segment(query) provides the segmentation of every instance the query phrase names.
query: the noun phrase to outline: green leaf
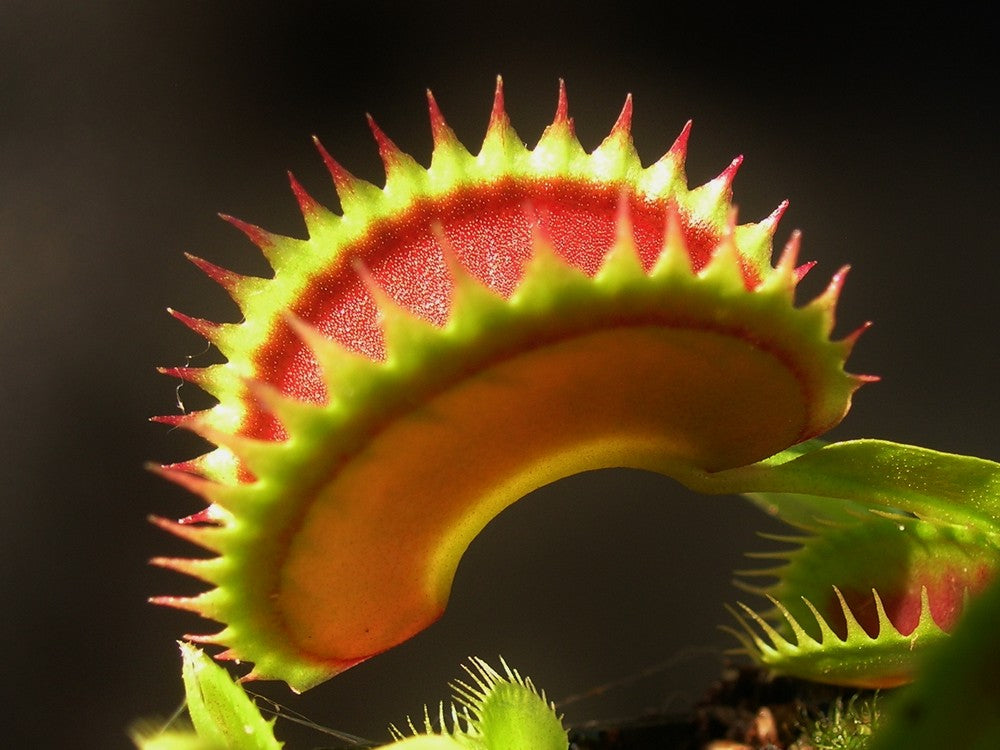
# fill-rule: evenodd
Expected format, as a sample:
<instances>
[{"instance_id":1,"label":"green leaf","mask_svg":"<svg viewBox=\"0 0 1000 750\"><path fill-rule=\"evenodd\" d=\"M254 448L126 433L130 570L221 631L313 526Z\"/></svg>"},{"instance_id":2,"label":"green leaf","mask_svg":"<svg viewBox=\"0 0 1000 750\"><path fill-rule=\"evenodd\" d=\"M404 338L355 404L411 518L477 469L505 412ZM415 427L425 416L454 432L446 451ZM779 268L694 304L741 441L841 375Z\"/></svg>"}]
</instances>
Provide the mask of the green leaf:
<instances>
[{"instance_id":1,"label":"green leaf","mask_svg":"<svg viewBox=\"0 0 1000 750\"><path fill-rule=\"evenodd\" d=\"M856 440L824 445L815 440L753 465L715 473L692 474L681 479L692 489L710 493L754 493L763 492L794 493L840 499L862 504L867 507L912 513L922 518L975 527L984 532L1000 533L1000 464L983 459L939 452L928 449L878 440Z\"/></svg>"},{"instance_id":2,"label":"green leaf","mask_svg":"<svg viewBox=\"0 0 1000 750\"><path fill-rule=\"evenodd\" d=\"M235 684L226 671L197 647L181 642L183 666L182 673L190 717L199 738L208 744L190 746L220 748L227 750L279 750L284 745L275 739L273 732L274 720L268 721L264 719L256 706L239 685Z\"/></svg>"}]
</instances>

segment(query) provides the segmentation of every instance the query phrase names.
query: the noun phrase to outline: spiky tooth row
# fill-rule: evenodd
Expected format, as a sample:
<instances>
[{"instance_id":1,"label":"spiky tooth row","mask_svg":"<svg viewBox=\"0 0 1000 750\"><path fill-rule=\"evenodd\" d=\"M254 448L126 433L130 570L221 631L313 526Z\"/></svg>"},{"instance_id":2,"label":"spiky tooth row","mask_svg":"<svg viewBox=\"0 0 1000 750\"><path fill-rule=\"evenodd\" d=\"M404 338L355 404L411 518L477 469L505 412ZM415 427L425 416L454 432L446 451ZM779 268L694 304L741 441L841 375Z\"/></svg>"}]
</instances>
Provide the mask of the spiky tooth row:
<instances>
[{"instance_id":1,"label":"spiky tooth row","mask_svg":"<svg viewBox=\"0 0 1000 750\"><path fill-rule=\"evenodd\" d=\"M406 721L412 735L408 736L393 726L389 728L397 742L384 748L420 748L420 738L448 737L455 740L454 748L476 747L491 748L531 748L535 750L563 750L567 743L567 735L553 703L547 701L544 691L536 689L530 678L524 678L501 658L502 674L482 659L471 657L468 664L462 665L472 684L459 679L450 684L455 698L448 711L440 703L436 727L426 706L424 711L423 730L417 729L411 718Z\"/></svg>"},{"instance_id":2,"label":"spiky tooth row","mask_svg":"<svg viewBox=\"0 0 1000 750\"><path fill-rule=\"evenodd\" d=\"M387 176L384 190L353 177L320 148L342 203L342 217L323 209L291 178L311 238L286 239L229 218L262 249L275 271L274 279L247 279L194 260L238 301L245 322L219 325L177 313L177 318L218 345L226 364L170 371L218 397L219 405L194 415L161 420L190 429L219 447L198 459L159 469L165 477L202 496L217 512L165 528L220 555L221 563L160 559L157 563L207 580L216 587L195 597L156 599L224 623L221 632L205 639L226 647L233 658L255 662L252 677L282 678L301 690L409 637L440 615L460 556L475 534L498 512L532 488L570 473L614 464L652 469L674 476L743 465L820 433L840 420L862 378L843 372L856 336L830 340L842 275L813 301L796 308L795 287L807 267L799 266L797 233L771 268L771 242L784 205L759 224L737 226L729 195L739 158L707 185L688 191L682 170L689 126L659 162L642 169L628 133L631 99L602 146L587 156L573 134L563 87L555 119L532 151L522 145L508 122L499 85L486 137L477 157L462 148L429 98L435 146L429 170L419 166L372 125ZM486 249L470 246L453 209L461 203L461 219L524 235L523 254L495 273ZM582 205L601 232L569 234L552 217L579 220ZM489 204L504 189L532 200ZM480 199L497 211L470 210ZM396 236L402 244L371 247Z\"/></svg>"},{"instance_id":3,"label":"spiky tooth row","mask_svg":"<svg viewBox=\"0 0 1000 750\"><path fill-rule=\"evenodd\" d=\"M845 634L838 634L810 600L803 597L801 601L810 611L819 631L819 637L813 636L785 606L773 597L769 598L791 633L791 640L768 622L765 618L743 603L739 604L743 614L729 607L730 611L741 627L743 632L730 628L724 628L741 641L747 654L782 673L822 682L866 688L894 687L912 680L914 664L914 649L926 650L948 636L933 620L926 588L921 590L921 608L919 624L911 633L903 634L891 623L879 594L873 589L871 593L878 620L878 634L872 635L858 622L839 589L833 587L845 625Z\"/></svg>"},{"instance_id":4,"label":"spiky tooth row","mask_svg":"<svg viewBox=\"0 0 1000 750\"><path fill-rule=\"evenodd\" d=\"M853 507L839 508L831 499L789 499L821 512L829 505L831 516L804 519L801 513L789 513L811 535L801 536L767 535L792 547L747 555L776 565L737 572L737 585L745 591L766 597L773 605L772 611L757 613L740 603L750 620L737 616L745 631L739 638L759 661L779 671L804 678L867 687L892 686L909 680L917 657L951 632L969 596L982 591L1000 570L1000 545L993 535L968 528L883 511L858 513ZM747 581L770 577L774 582L764 587ZM774 494L763 499L780 505L784 499Z\"/></svg>"}]
</instances>

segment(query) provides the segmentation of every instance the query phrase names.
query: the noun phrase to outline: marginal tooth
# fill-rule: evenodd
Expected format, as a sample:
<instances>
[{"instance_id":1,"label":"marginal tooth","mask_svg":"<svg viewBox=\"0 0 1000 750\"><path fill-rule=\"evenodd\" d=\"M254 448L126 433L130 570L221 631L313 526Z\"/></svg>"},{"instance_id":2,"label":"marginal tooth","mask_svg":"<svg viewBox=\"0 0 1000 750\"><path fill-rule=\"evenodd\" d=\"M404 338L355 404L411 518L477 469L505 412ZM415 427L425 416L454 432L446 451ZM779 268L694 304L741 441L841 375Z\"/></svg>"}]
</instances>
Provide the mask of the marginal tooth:
<instances>
[{"instance_id":1,"label":"marginal tooth","mask_svg":"<svg viewBox=\"0 0 1000 750\"><path fill-rule=\"evenodd\" d=\"M218 364L203 368L180 367L176 368L162 368L161 372L193 383L220 402L210 409L203 410L206 416L211 412L213 421L218 425L231 429L237 429L243 418L241 400L243 395L237 369L228 364Z\"/></svg>"},{"instance_id":2,"label":"marginal tooth","mask_svg":"<svg viewBox=\"0 0 1000 750\"><path fill-rule=\"evenodd\" d=\"M464 171L464 165L472 161L471 155L447 123L431 91L427 89L427 97L433 144L433 148L429 173L431 188L439 187L444 188L454 183L454 170ZM440 175L439 179L435 180L436 175Z\"/></svg>"},{"instance_id":3,"label":"marginal tooth","mask_svg":"<svg viewBox=\"0 0 1000 750\"><path fill-rule=\"evenodd\" d=\"M744 159L743 155L738 155L712 182L718 182L721 187L721 191L726 197L726 203L728 203L732 192L732 185L736 175Z\"/></svg>"},{"instance_id":4,"label":"marginal tooth","mask_svg":"<svg viewBox=\"0 0 1000 750\"><path fill-rule=\"evenodd\" d=\"M426 89L426 96L428 104L429 116L434 146L436 148L440 145L445 145L449 147L453 144L459 143L454 131L447 125L446 119L443 115L431 89Z\"/></svg>"},{"instance_id":5,"label":"marginal tooth","mask_svg":"<svg viewBox=\"0 0 1000 750\"><path fill-rule=\"evenodd\" d=\"M633 100L630 92L626 97L623 107L611 131L612 135L619 133L623 134L631 140L631 128L633 109Z\"/></svg>"},{"instance_id":6,"label":"marginal tooth","mask_svg":"<svg viewBox=\"0 0 1000 750\"><path fill-rule=\"evenodd\" d=\"M630 131L632 111L632 98L630 93L618 118L607 137L591 154L589 162L590 172L596 179L609 182L622 181L631 181L641 170L641 162L632 140Z\"/></svg>"},{"instance_id":7,"label":"marginal tooth","mask_svg":"<svg viewBox=\"0 0 1000 750\"><path fill-rule=\"evenodd\" d=\"M799 547L805 546L813 540L813 536L801 535L779 534L767 532L757 532L756 534L759 538L780 543L785 543ZM789 552L794 552L798 550L789 550Z\"/></svg>"},{"instance_id":8,"label":"marginal tooth","mask_svg":"<svg viewBox=\"0 0 1000 750\"><path fill-rule=\"evenodd\" d=\"M926 586L921 586L921 607L918 622L918 627L925 624L929 624L936 629L941 630L934 619L931 610L928 590Z\"/></svg>"},{"instance_id":9,"label":"marginal tooth","mask_svg":"<svg viewBox=\"0 0 1000 750\"><path fill-rule=\"evenodd\" d=\"M819 295L806 305L806 309L811 309L820 315L823 333L828 337L835 326L836 318L836 307L850 268L849 264L845 265L834 275L825 290Z\"/></svg>"},{"instance_id":10,"label":"marginal tooth","mask_svg":"<svg viewBox=\"0 0 1000 750\"><path fill-rule=\"evenodd\" d=\"M668 205L666 211L666 226L663 247L650 273L650 277L660 277L669 278L673 276L690 278L695 275L686 241L679 208L675 201L671 201Z\"/></svg>"},{"instance_id":11,"label":"marginal tooth","mask_svg":"<svg viewBox=\"0 0 1000 750\"><path fill-rule=\"evenodd\" d=\"M772 551L756 552L745 552L743 557L754 560L772 560L789 561L795 558L800 551L799 549L793 549L789 550Z\"/></svg>"},{"instance_id":12,"label":"marginal tooth","mask_svg":"<svg viewBox=\"0 0 1000 750\"><path fill-rule=\"evenodd\" d=\"M877 634L873 634L873 636L883 637L891 633L902 635L889 618L886 612L881 597L873 587L872 594L876 608L877 618L879 630Z\"/></svg>"},{"instance_id":13,"label":"marginal tooth","mask_svg":"<svg viewBox=\"0 0 1000 750\"><path fill-rule=\"evenodd\" d=\"M238 334L241 324L221 323L186 315L172 308L166 308L169 314L187 327L208 341L221 353L228 358L232 356L235 350L232 339L234 334Z\"/></svg>"},{"instance_id":14,"label":"marginal tooth","mask_svg":"<svg viewBox=\"0 0 1000 750\"><path fill-rule=\"evenodd\" d=\"M240 684L269 679L269 676L255 665L254 665L248 673L237 680ZM239 656L230 651L227 651L215 656L216 659L229 660L239 660Z\"/></svg>"},{"instance_id":15,"label":"marginal tooth","mask_svg":"<svg viewBox=\"0 0 1000 750\"><path fill-rule=\"evenodd\" d=\"M630 204L630 196L627 190L620 191L615 221L616 239L606 255L595 278L610 284L617 290L629 282L638 279L645 279L646 275L642 265L634 235Z\"/></svg>"},{"instance_id":16,"label":"marginal tooth","mask_svg":"<svg viewBox=\"0 0 1000 750\"><path fill-rule=\"evenodd\" d=\"M323 380L330 400L336 400L347 382L365 382L380 364L344 346L334 339L326 336L317 328L290 312L285 312L283 317L286 323L311 352L320 366Z\"/></svg>"},{"instance_id":17,"label":"marginal tooth","mask_svg":"<svg viewBox=\"0 0 1000 750\"><path fill-rule=\"evenodd\" d=\"M560 78L556 113L554 117L553 125L565 126L572 129L573 124L568 111L568 98L564 79Z\"/></svg>"},{"instance_id":18,"label":"marginal tooth","mask_svg":"<svg viewBox=\"0 0 1000 750\"><path fill-rule=\"evenodd\" d=\"M763 220L756 225L765 229L767 234L769 243L772 241L778 226L789 205L789 201L785 199Z\"/></svg>"},{"instance_id":19,"label":"marginal tooth","mask_svg":"<svg viewBox=\"0 0 1000 750\"><path fill-rule=\"evenodd\" d=\"M804 276L804 272L800 274L799 269L803 267L797 265L801 247L801 231L797 229L792 231L789 239L785 245L782 251L775 269L777 272L774 276L784 276L793 281L793 286Z\"/></svg>"},{"instance_id":20,"label":"marginal tooth","mask_svg":"<svg viewBox=\"0 0 1000 750\"><path fill-rule=\"evenodd\" d=\"M217 526L205 525L194 525L184 524L157 516L148 516L149 522L157 527L182 539L217 554L222 554L224 547L224 538L225 530Z\"/></svg>"},{"instance_id":21,"label":"marginal tooth","mask_svg":"<svg viewBox=\"0 0 1000 750\"><path fill-rule=\"evenodd\" d=\"M799 649L811 642L815 642L813 638L806 632L787 608L771 595L767 597L779 611L791 629L796 639L796 645Z\"/></svg>"},{"instance_id":22,"label":"marginal tooth","mask_svg":"<svg viewBox=\"0 0 1000 750\"><path fill-rule=\"evenodd\" d=\"M354 176L336 161L323 146L318 138L313 136L314 143L332 179L345 218L350 214L357 212L364 214L371 206L376 205L382 199L382 191L371 183Z\"/></svg>"},{"instance_id":23,"label":"marginal tooth","mask_svg":"<svg viewBox=\"0 0 1000 750\"><path fill-rule=\"evenodd\" d=\"M426 181L426 170L409 155L400 149L379 127L370 114L365 116L377 144L380 157L383 163L386 179L384 193L389 200L400 199L405 200L416 192L422 192Z\"/></svg>"},{"instance_id":24,"label":"marginal tooth","mask_svg":"<svg viewBox=\"0 0 1000 750\"><path fill-rule=\"evenodd\" d=\"M487 133L495 131L501 132L507 130L510 126L510 119L506 112L505 108L502 77L499 74L496 79L496 83L488 128Z\"/></svg>"},{"instance_id":25,"label":"marginal tooth","mask_svg":"<svg viewBox=\"0 0 1000 750\"><path fill-rule=\"evenodd\" d=\"M209 584L218 584L229 562L222 556L211 558L200 558L156 557L149 560L151 565L184 574Z\"/></svg>"},{"instance_id":26,"label":"marginal tooth","mask_svg":"<svg viewBox=\"0 0 1000 750\"><path fill-rule=\"evenodd\" d=\"M770 215L760 222L742 225L735 228L735 238L742 255L751 260L752 265L759 269L770 270L770 266L772 254L772 242L778 223L788 204L787 200L781 203ZM764 272L760 287L764 287L766 281L775 275Z\"/></svg>"},{"instance_id":27,"label":"marginal tooth","mask_svg":"<svg viewBox=\"0 0 1000 750\"><path fill-rule=\"evenodd\" d=\"M232 525L235 520L234 515L217 504L213 503L198 511L182 518L177 522L183 525L200 524L207 524L217 526ZM170 468L178 467L190 462L183 462L183 463L170 465Z\"/></svg>"},{"instance_id":28,"label":"marginal tooth","mask_svg":"<svg viewBox=\"0 0 1000 750\"><path fill-rule=\"evenodd\" d=\"M217 345L218 340L222 337L223 324L203 319L190 316L168 307L167 312L191 330L198 334L213 344Z\"/></svg>"},{"instance_id":29,"label":"marginal tooth","mask_svg":"<svg viewBox=\"0 0 1000 750\"><path fill-rule=\"evenodd\" d=\"M173 367L160 367L156 370L161 374L177 378L185 382L191 383L218 399L231 390L233 377L232 369L223 364L217 364L204 367L177 366Z\"/></svg>"},{"instance_id":30,"label":"marginal tooth","mask_svg":"<svg viewBox=\"0 0 1000 750\"><path fill-rule=\"evenodd\" d=\"M865 630L857 620L842 593L838 587L834 585L833 589L837 598L845 619L846 625L846 636L842 639L846 642L858 639L871 639L871 636Z\"/></svg>"},{"instance_id":31,"label":"marginal tooth","mask_svg":"<svg viewBox=\"0 0 1000 750\"><path fill-rule=\"evenodd\" d=\"M285 263L295 248L304 248L308 244L270 232L259 227L226 214L219 213L219 217L240 231L254 244L260 249L273 270L277 273Z\"/></svg>"},{"instance_id":32,"label":"marginal tooth","mask_svg":"<svg viewBox=\"0 0 1000 750\"><path fill-rule=\"evenodd\" d=\"M842 346L842 355L845 360L850 355L861 336L873 325L872 321L867 321L837 342ZM877 381L879 378L876 376L861 376L868 378L873 378Z\"/></svg>"},{"instance_id":33,"label":"marginal tooth","mask_svg":"<svg viewBox=\"0 0 1000 750\"><path fill-rule=\"evenodd\" d=\"M693 121L689 119L685 124L667 153L673 155L682 168L686 160L688 144Z\"/></svg>"},{"instance_id":34,"label":"marginal tooth","mask_svg":"<svg viewBox=\"0 0 1000 750\"><path fill-rule=\"evenodd\" d=\"M502 78L498 75L490 118L485 137L480 151L476 158L476 162L484 177L488 178L505 174L512 166L517 168L528 155L529 151L512 126L505 109Z\"/></svg>"},{"instance_id":35,"label":"marginal tooth","mask_svg":"<svg viewBox=\"0 0 1000 750\"><path fill-rule=\"evenodd\" d=\"M530 160L532 167L537 173L545 175L574 170L574 164L587 161L587 155L575 135L573 121L568 112L568 100L564 81L560 79L557 109L552 123L545 128L535 148L531 153Z\"/></svg>"},{"instance_id":36,"label":"marginal tooth","mask_svg":"<svg viewBox=\"0 0 1000 750\"><path fill-rule=\"evenodd\" d=\"M728 656L745 656L755 660L759 652L757 648L745 632L726 625L720 625L717 629L729 635L739 642L739 647L732 647L724 649L723 653Z\"/></svg>"},{"instance_id":37,"label":"marginal tooth","mask_svg":"<svg viewBox=\"0 0 1000 750\"><path fill-rule=\"evenodd\" d=\"M290 185L304 219L308 234L311 238L315 238L324 230L336 226L340 219L312 197L291 171L287 172Z\"/></svg>"},{"instance_id":38,"label":"marginal tooth","mask_svg":"<svg viewBox=\"0 0 1000 750\"><path fill-rule=\"evenodd\" d=\"M801 282L804 277L817 265L817 261L810 261L801 265L795 269L796 283Z\"/></svg>"},{"instance_id":39,"label":"marginal tooth","mask_svg":"<svg viewBox=\"0 0 1000 750\"><path fill-rule=\"evenodd\" d=\"M204 419L210 409L167 415L158 415L149 418L149 421L174 427L179 428L191 429L190 425L195 421L200 419Z\"/></svg>"},{"instance_id":40,"label":"marginal tooth","mask_svg":"<svg viewBox=\"0 0 1000 750\"><path fill-rule=\"evenodd\" d=\"M809 599L804 596L800 598L812 614L816 622L820 632L820 637L818 641L821 645L833 643L840 640L839 636L834 632L826 620Z\"/></svg>"},{"instance_id":41,"label":"marginal tooth","mask_svg":"<svg viewBox=\"0 0 1000 750\"><path fill-rule=\"evenodd\" d=\"M221 589L211 589L195 596L154 596L149 599L150 604L156 604L195 613L213 620L218 620L222 610L219 599Z\"/></svg>"},{"instance_id":42,"label":"marginal tooth","mask_svg":"<svg viewBox=\"0 0 1000 750\"><path fill-rule=\"evenodd\" d=\"M767 596L771 589L768 587L758 586L736 578L731 581L732 585L743 592L757 596ZM737 571L737 574L742 574L742 571Z\"/></svg>"},{"instance_id":43,"label":"marginal tooth","mask_svg":"<svg viewBox=\"0 0 1000 750\"><path fill-rule=\"evenodd\" d=\"M719 228L723 228L728 220L730 211L733 180L743 160L743 156L737 156L717 177L691 191L685 199L685 205L691 215L699 217L700 221L706 222Z\"/></svg>"},{"instance_id":44,"label":"marginal tooth","mask_svg":"<svg viewBox=\"0 0 1000 750\"><path fill-rule=\"evenodd\" d=\"M247 299L252 295L262 290L266 282L262 279L250 276L246 276L221 267L201 258L189 253L185 253L185 257L196 266L212 280L224 288L229 295L243 311Z\"/></svg>"},{"instance_id":45,"label":"marginal tooth","mask_svg":"<svg viewBox=\"0 0 1000 750\"><path fill-rule=\"evenodd\" d=\"M190 642L205 645L221 646L226 644L229 639L229 628L225 628L213 634L185 634L184 639Z\"/></svg>"},{"instance_id":46,"label":"marginal tooth","mask_svg":"<svg viewBox=\"0 0 1000 750\"><path fill-rule=\"evenodd\" d=\"M740 618L748 628L748 630L758 647L764 652L778 652L785 651L793 647L780 633L758 614L752 609L742 602L738 602L739 606L751 619L767 636L771 641L774 647L769 647L763 642L752 628Z\"/></svg>"}]
</instances>

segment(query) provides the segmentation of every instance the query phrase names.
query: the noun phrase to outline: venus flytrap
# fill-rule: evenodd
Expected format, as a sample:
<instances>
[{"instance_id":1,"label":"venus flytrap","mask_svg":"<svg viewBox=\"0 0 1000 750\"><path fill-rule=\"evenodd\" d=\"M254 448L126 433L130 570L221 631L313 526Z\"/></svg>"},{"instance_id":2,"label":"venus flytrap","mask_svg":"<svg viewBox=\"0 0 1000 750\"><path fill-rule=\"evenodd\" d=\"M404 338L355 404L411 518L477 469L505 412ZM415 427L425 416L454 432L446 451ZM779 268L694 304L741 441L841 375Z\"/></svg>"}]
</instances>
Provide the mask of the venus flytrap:
<instances>
[{"instance_id":1,"label":"venus flytrap","mask_svg":"<svg viewBox=\"0 0 1000 750\"><path fill-rule=\"evenodd\" d=\"M154 469L204 498L208 507L178 522L155 519L156 524L216 554L209 558L157 558L155 563L204 580L210 588L195 597L158 597L154 600L222 623L222 630L190 640L225 647L219 657L254 663L247 679L279 679L302 691L407 639L442 615L460 557L481 529L503 509L540 485L584 470L618 466L655 470L707 494L743 493L803 532L762 574L774 582L748 587L771 598L773 612L738 611L738 637L753 656L778 671L838 684L888 686L907 682L922 652L947 636L966 601L993 580L1000 560L1000 464L873 439L826 445L815 439L843 419L855 390L873 377L847 374L844 364L865 325L840 340L832 337L843 269L817 298L798 305L795 288L811 266L798 264L799 236L795 232L772 266L772 242L784 204L759 223L737 224L730 193L740 158L703 186L689 189L683 172L689 126L659 161L643 168L630 138L631 98L603 143L588 155L576 139L562 86L555 117L533 150L524 146L509 123L499 82L486 136L477 156L464 149L428 95L434 148L429 169L421 167L371 122L386 174L384 189L356 179L319 146L341 201L341 216L320 205L292 178L309 239L290 239L230 218L262 250L275 272L271 279L245 277L193 257L194 263L229 292L242 310L243 322L220 324L172 313L225 354L224 364L165 370L213 394L219 404L201 412L158 419L194 431L218 446L200 458ZM509 669L503 678L474 661L483 684L466 695L470 730L398 741L429 748L489 735L475 690L531 688Z\"/></svg>"}]
</instances>

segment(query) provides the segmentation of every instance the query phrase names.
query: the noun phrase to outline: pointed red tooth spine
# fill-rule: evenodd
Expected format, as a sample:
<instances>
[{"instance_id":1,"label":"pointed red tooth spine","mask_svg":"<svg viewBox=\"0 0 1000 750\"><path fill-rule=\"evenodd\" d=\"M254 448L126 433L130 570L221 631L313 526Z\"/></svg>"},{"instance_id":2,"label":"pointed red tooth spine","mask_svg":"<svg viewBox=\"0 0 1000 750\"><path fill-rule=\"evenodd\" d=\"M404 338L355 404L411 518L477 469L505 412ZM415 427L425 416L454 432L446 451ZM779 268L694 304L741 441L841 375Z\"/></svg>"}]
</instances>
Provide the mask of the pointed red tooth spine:
<instances>
[{"instance_id":1,"label":"pointed red tooth spine","mask_svg":"<svg viewBox=\"0 0 1000 750\"><path fill-rule=\"evenodd\" d=\"M224 645L224 631L220 631L213 634L186 634L183 636L185 640L195 643L206 645Z\"/></svg>"},{"instance_id":2,"label":"pointed red tooth spine","mask_svg":"<svg viewBox=\"0 0 1000 750\"><path fill-rule=\"evenodd\" d=\"M184 253L185 257L200 270L213 281L221 286L233 299L238 301L237 289L244 278L242 275L216 265L190 253Z\"/></svg>"},{"instance_id":3,"label":"pointed red tooth spine","mask_svg":"<svg viewBox=\"0 0 1000 750\"><path fill-rule=\"evenodd\" d=\"M183 596L158 596L150 597L148 601L153 604L161 606L166 606L185 611L191 612L201 616L211 618L211 613L206 610L204 601L200 595L191 597Z\"/></svg>"},{"instance_id":4,"label":"pointed red tooth spine","mask_svg":"<svg viewBox=\"0 0 1000 750\"><path fill-rule=\"evenodd\" d=\"M149 421L174 427L186 428L192 422L197 419L200 412L189 412L185 413L168 415L161 415L150 417Z\"/></svg>"},{"instance_id":5,"label":"pointed red tooth spine","mask_svg":"<svg viewBox=\"0 0 1000 750\"><path fill-rule=\"evenodd\" d=\"M834 274L825 290L812 301L810 305L818 308L824 317L826 333L829 337L832 332L836 322L836 309L850 266L845 264Z\"/></svg>"},{"instance_id":6,"label":"pointed red tooth spine","mask_svg":"<svg viewBox=\"0 0 1000 750\"><path fill-rule=\"evenodd\" d=\"M633 111L633 102L631 92L627 95L621 111L616 121L611 130L611 135L623 134L625 136L630 136Z\"/></svg>"},{"instance_id":7,"label":"pointed red tooth spine","mask_svg":"<svg viewBox=\"0 0 1000 750\"><path fill-rule=\"evenodd\" d=\"M727 200L732 196L732 186L736 175L744 159L743 155L737 155L732 161L718 176L716 179L722 181L723 189L722 193Z\"/></svg>"},{"instance_id":8,"label":"pointed red tooth spine","mask_svg":"<svg viewBox=\"0 0 1000 750\"><path fill-rule=\"evenodd\" d=\"M360 181L331 156L315 135L313 141L330 175L341 204L342 210L357 194Z\"/></svg>"},{"instance_id":9,"label":"pointed red tooth spine","mask_svg":"<svg viewBox=\"0 0 1000 750\"><path fill-rule=\"evenodd\" d=\"M801 243L801 231L797 229L792 231L789 239L783 249L778 262L778 267L784 267L790 269L794 275L796 285L800 282L812 268L816 266L816 261L810 261L796 267L800 251Z\"/></svg>"},{"instance_id":10,"label":"pointed red tooth spine","mask_svg":"<svg viewBox=\"0 0 1000 750\"><path fill-rule=\"evenodd\" d=\"M279 262L278 237L272 233L260 227L241 220L226 214L219 213L219 217L240 231L254 244L261 250L271 267L276 269Z\"/></svg>"},{"instance_id":11,"label":"pointed red tooth spine","mask_svg":"<svg viewBox=\"0 0 1000 750\"><path fill-rule=\"evenodd\" d=\"M810 261L801 265L795 269L796 278L796 282L800 282L817 264L817 261Z\"/></svg>"},{"instance_id":12,"label":"pointed red tooth spine","mask_svg":"<svg viewBox=\"0 0 1000 750\"><path fill-rule=\"evenodd\" d=\"M504 93L502 77L498 76L497 77L493 101L487 133L502 132L510 127L510 121L505 109Z\"/></svg>"},{"instance_id":13,"label":"pointed red tooth spine","mask_svg":"<svg viewBox=\"0 0 1000 750\"><path fill-rule=\"evenodd\" d=\"M223 524L223 515L218 506L213 504L201 510L180 519L176 522L182 525L186 525L207 524L217 526ZM179 464L175 464L171 466L179 466Z\"/></svg>"},{"instance_id":14,"label":"pointed red tooth spine","mask_svg":"<svg viewBox=\"0 0 1000 750\"><path fill-rule=\"evenodd\" d=\"M448 125L437 103L431 90L429 88L426 92L432 137L435 148L444 145L453 145L457 138L452 130Z\"/></svg>"},{"instance_id":15,"label":"pointed red tooth spine","mask_svg":"<svg viewBox=\"0 0 1000 750\"><path fill-rule=\"evenodd\" d=\"M206 386L208 382L208 368L180 366L174 367L160 367L156 370L161 374L171 377L175 377L186 382L189 382L199 386L204 390L208 390Z\"/></svg>"},{"instance_id":16,"label":"pointed red tooth spine","mask_svg":"<svg viewBox=\"0 0 1000 750\"><path fill-rule=\"evenodd\" d=\"M848 274L851 269L851 265L843 265L832 277L825 291L822 293L821 298L831 309L835 308L838 302Z\"/></svg>"},{"instance_id":17,"label":"pointed red tooth spine","mask_svg":"<svg viewBox=\"0 0 1000 750\"><path fill-rule=\"evenodd\" d=\"M249 240L262 249L273 247L273 235L269 232L258 226L249 223L227 214L219 213L219 217L246 235Z\"/></svg>"},{"instance_id":18,"label":"pointed red tooth spine","mask_svg":"<svg viewBox=\"0 0 1000 750\"><path fill-rule=\"evenodd\" d=\"M568 105L568 97L564 79L559 78L559 82L557 108L552 125L565 125L572 130L573 125L572 120L569 116Z\"/></svg>"},{"instance_id":19,"label":"pointed red tooth spine","mask_svg":"<svg viewBox=\"0 0 1000 750\"><path fill-rule=\"evenodd\" d=\"M686 160L689 139L692 127L693 120L688 120L685 124L668 151L668 153L675 157L679 165L683 166Z\"/></svg>"},{"instance_id":20,"label":"pointed red tooth spine","mask_svg":"<svg viewBox=\"0 0 1000 750\"><path fill-rule=\"evenodd\" d=\"M405 157L405 155L399 148L381 129L370 114L366 114L366 118L370 129L376 142L379 154L382 161L387 180Z\"/></svg>"},{"instance_id":21,"label":"pointed red tooth spine","mask_svg":"<svg viewBox=\"0 0 1000 750\"><path fill-rule=\"evenodd\" d=\"M149 564L161 568L184 574L206 583L215 583L211 575L205 571L205 562L216 558L201 558L157 556L150 559Z\"/></svg>"},{"instance_id":22,"label":"pointed red tooth spine","mask_svg":"<svg viewBox=\"0 0 1000 750\"><path fill-rule=\"evenodd\" d=\"M796 267L801 247L801 231L796 228L791 234L782 251L778 261L777 268L785 268L796 273L796 282L804 276L804 272L799 274L800 269L805 268L807 272L815 263L811 263Z\"/></svg>"},{"instance_id":23,"label":"pointed red tooth spine","mask_svg":"<svg viewBox=\"0 0 1000 750\"><path fill-rule=\"evenodd\" d=\"M850 355L857 342L864 333L873 325L872 321L866 321L839 341L845 347L845 357ZM862 378L864 382L876 382L880 380L879 376L866 375L856 376Z\"/></svg>"},{"instance_id":24,"label":"pointed red tooth spine","mask_svg":"<svg viewBox=\"0 0 1000 750\"><path fill-rule=\"evenodd\" d=\"M220 552L217 544L212 541L211 532L218 526L211 526L184 524L158 516L152 515L147 518L151 524L169 533L195 545L216 553Z\"/></svg>"},{"instance_id":25,"label":"pointed red tooth spine","mask_svg":"<svg viewBox=\"0 0 1000 750\"><path fill-rule=\"evenodd\" d=\"M290 170L287 174L291 188L298 204L301 212L306 219L308 223L317 217L322 210L322 206L312 197Z\"/></svg>"},{"instance_id":26,"label":"pointed red tooth spine","mask_svg":"<svg viewBox=\"0 0 1000 750\"><path fill-rule=\"evenodd\" d=\"M769 245L772 245L778 225L790 202L786 199L781 202L771 213L756 225L756 230L762 230L765 232ZM756 286L758 288L764 284L765 280L762 276ZM779 261L778 267L782 266ZM796 284L799 279L795 279Z\"/></svg>"},{"instance_id":27,"label":"pointed red tooth spine","mask_svg":"<svg viewBox=\"0 0 1000 750\"><path fill-rule=\"evenodd\" d=\"M222 326L215 322L189 316L172 308L167 308L167 312L176 319L193 331L197 333L207 340L213 343L217 341L219 332Z\"/></svg>"},{"instance_id":28,"label":"pointed red tooth spine","mask_svg":"<svg viewBox=\"0 0 1000 750\"><path fill-rule=\"evenodd\" d=\"M789 201L785 199L764 219L759 223L766 228L768 234L772 239L776 231L777 227L786 211L789 205Z\"/></svg>"}]
</instances>

